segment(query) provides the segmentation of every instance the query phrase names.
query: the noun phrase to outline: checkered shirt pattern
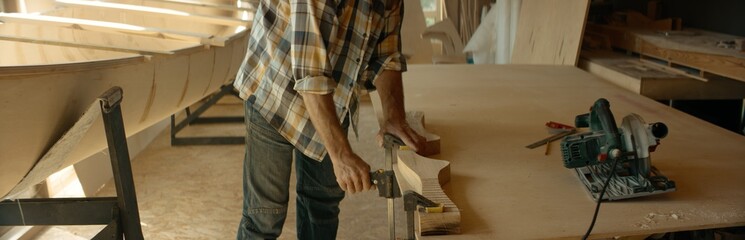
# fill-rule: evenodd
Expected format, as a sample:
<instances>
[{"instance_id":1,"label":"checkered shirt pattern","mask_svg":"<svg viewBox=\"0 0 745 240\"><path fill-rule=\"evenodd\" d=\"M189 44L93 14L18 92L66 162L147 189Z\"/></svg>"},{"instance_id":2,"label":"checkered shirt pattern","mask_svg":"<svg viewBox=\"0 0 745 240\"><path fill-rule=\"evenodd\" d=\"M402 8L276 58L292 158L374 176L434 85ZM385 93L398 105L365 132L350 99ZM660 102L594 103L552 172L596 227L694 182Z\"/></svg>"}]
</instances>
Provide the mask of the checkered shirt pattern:
<instances>
[{"instance_id":1,"label":"checkered shirt pattern","mask_svg":"<svg viewBox=\"0 0 745 240\"><path fill-rule=\"evenodd\" d=\"M403 14L403 0L262 0L257 9L248 43L248 50L233 85L239 92L241 97L254 107L283 136L299 150L308 156L319 161L326 155L326 150L310 119L300 93L332 94L340 124L347 116L356 135L357 129L359 95L362 90L374 90L374 81L383 70L406 71L406 63L401 51L400 31Z\"/></svg>"}]
</instances>

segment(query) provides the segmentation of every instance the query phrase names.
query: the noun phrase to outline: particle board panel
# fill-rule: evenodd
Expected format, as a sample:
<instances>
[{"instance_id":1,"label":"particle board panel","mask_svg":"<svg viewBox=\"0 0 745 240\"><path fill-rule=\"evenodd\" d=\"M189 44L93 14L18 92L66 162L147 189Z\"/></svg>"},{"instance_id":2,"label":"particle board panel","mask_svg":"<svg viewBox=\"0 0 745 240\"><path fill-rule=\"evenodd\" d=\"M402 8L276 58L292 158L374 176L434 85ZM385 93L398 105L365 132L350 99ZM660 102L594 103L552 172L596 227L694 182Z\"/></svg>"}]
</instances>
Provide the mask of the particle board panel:
<instances>
[{"instance_id":1,"label":"particle board panel","mask_svg":"<svg viewBox=\"0 0 745 240\"><path fill-rule=\"evenodd\" d=\"M704 71L739 80L745 82L745 54L741 57L737 57L733 56L685 51L664 47L645 40L641 40L641 53L650 56L666 60L672 63L678 64L698 69Z\"/></svg>"},{"instance_id":2,"label":"particle board panel","mask_svg":"<svg viewBox=\"0 0 745 240\"><path fill-rule=\"evenodd\" d=\"M655 99L734 99L745 98L745 84L739 81L710 75L707 82L674 73L668 72L663 69L655 68L657 64L640 61L636 58L610 52L598 51L583 51L579 67L587 71L630 91Z\"/></svg>"},{"instance_id":3,"label":"particle board panel","mask_svg":"<svg viewBox=\"0 0 745 240\"><path fill-rule=\"evenodd\" d=\"M634 29L618 26L612 26L593 24L588 24L588 31L606 35L610 38L613 46L642 55L642 57L651 57L666 61L672 65L679 65L745 82L745 53L737 50L717 47L717 41L731 41L742 37L706 31L697 29L686 29L682 31L675 31L661 32L639 29Z\"/></svg>"},{"instance_id":4,"label":"particle board panel","mask_svg":"<svg viewBox=\"0 0 745 240\"><path fill-rule=\"evenodd\" d=\"M522 2L518 23L511 63L516 64L533 64L566 65L576 66L578 60L582 37L589 4L589 0L527 0Z\"/></svg>"},{"instance_id":5,"label":"particle board panel","mask_svg":"<svg viewBox=\"0 0 745 240\"><path fill-rule=\"evenodd\" d=\"M745 137L725 130L636 94L622 89L577 68L564 66L482 65L466 65L426 66L412 65L404 76L407 107L427 113L427 126L444 139L438 159L448 159L451 164L450 196L462 213L461 234L449 236L428 236L429 239L525 239L554 238L577 239L585 232L590 222L595 205L572 170L563 167L559 150L544 156L544 149L526 150L525 145L545 137L547 133L543 124L548 121L572 122L575 116L586 112L594 101L602 97L608 99L617 120L630 113L637 113L648 122L665 122L671 132L652 156L653 164L678 185L678 191L665 194L603 203L591 238L606 238L618 236L632 236L664 232L745 225L745 219L745 163Z\"/></svg>"}]
</instances>

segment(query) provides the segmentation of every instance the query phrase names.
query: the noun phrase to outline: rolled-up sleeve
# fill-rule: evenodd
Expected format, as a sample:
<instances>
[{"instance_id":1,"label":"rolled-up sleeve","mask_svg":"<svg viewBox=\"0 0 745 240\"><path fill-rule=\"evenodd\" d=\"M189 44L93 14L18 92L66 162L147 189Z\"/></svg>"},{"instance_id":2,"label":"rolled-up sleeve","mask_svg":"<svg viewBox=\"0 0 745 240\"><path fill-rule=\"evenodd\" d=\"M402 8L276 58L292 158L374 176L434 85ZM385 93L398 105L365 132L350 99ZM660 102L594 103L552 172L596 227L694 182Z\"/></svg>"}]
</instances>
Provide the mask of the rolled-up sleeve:
<instances>
[{"instance_id":1,"label":"rolled-up sleeve","mask_svg":"<svg viewBox=\"0 0 745 240\"><path fill-rule=\"evenodd\" d=\"M405 57L401 52L401 39L400 34L403 17L404 5L402 0L397 1L391 1L392 6L386 13L385 20L381 34L372 57L369 62L368 76L364 86L367 90L372 91L376 90L375 85L375 81L377 81L377 76L384 70L398 71L403 72L407 70Z\"/></svg>"},{"instance_id":2,"label":"rolled-up sleeve","mask_svg":"<svg viewBox=\"0 0 745 240\"><path fill-rule=\"evenodd\" d=\"M329 39L332 39L338 24L333 5L333 1L309 0L290 0L291 8L290 20L292 35L290 50L293 71L295 83L293 90L300 92L318 94L325 94L332 93L338 84L335 80L331 78L331 66L327 49L329 45Z\"/></svg>"},{"instance_id":3,"label":"rolled-up sleeve","mask_svg":"<svg viewBox=\"0 0 745 240\"><path fill-rule=\"evenodd\" d=\"M381 70L406 71L406 65L405 58L401 52L401 40L400 33L402 24L404 7L404 0L399 0L397 1L390 1L395 5L391 7L391 9L386 11L386 15L384 26L376 48L375 64L381 66Z\"/></svg>"}]
</instances>

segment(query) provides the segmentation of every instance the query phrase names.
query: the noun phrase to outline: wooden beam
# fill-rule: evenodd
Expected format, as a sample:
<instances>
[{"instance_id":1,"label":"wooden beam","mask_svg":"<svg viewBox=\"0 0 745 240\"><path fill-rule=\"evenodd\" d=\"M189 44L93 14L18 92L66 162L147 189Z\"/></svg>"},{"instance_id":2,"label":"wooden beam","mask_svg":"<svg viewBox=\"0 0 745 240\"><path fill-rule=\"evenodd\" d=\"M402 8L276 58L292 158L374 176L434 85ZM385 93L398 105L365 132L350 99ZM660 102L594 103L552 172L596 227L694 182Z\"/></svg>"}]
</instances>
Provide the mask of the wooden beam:
<instances>
[{"instance_id":1,"label":"wooden beam","mask_svg":"<svg viewBox=\"0 0 745 240\"><path fill-rule=\"evenodd\" d=\"M446 183L450 178L450 162L423 157L409 150L403 150L398 152L398 161L396 168L396 175L399 176L399 182L405 180L408 185L400 185L401 191L413 190L436 203L443 204L444 208L442 213L429 213L417 211L418 221L419 224L417 230L418 236L455 234L460 233L460 221L461 223L460 211L458 208L443 191L441 184Z\"/></svg>"},{"instance_id":2,"label":"wooden beam","mask_svg":"<svg viewBox=\"0 0 745 240\"><path fill-rule=\"evenodd\" d=\"M422 156L428 156L435 155L440 153L440 136L429 132L425 128L424 113L420 111L406 111L406 117L407 121L413 130L417 132L420 135L426 138L427 142L424 150L419 152Z\"/></svg>"},{"instance_id":3,"label":"wooden beam","mask_svg":"<svg viewBox=\"0 0 745 240\"><path fill-rule=\"evenodd\" d=\"M213 35L200 33L188 32L167 29L148 27L112 22L101 21L73 18L50 16L29 14L7 13L0 13L0 22L11 23L37 24L42 24L46 26L55 26L103 32L110 32L134 34L144 36L185 41L207 44L215 46L224 46L226 39L217 38Z\"/></svg>"},{"instance_id":4,"label":"wooden beam","mask_svg":"<svg viewBox=\"0 0 745 240\"><path fill-rule=\"evenodd\" d=\"M223 4L208 2L199 1L185 0L145 0L143 1L151 2L166 3L183 5L210 8L226 10L241 11L252 11L256 10L249 5L243 2L239 2L241 6L235 5Z\"/></svg>"},{"instance_id":5,"label":"wooden beam","mask_svg":"<svg viewBox=\"0 0 745 240\"><path fill-rule=\"evenodd\" d=\"M706 76L707 82L695 79L659 68L653 66L664 66L657 63L646 63L634 57L608 51L583 51L580 63L581 68L617 85L650 98L659 100L672 99L686 100L703 99L734 99L745 98L745 84L739 81L717 76Z\"/></svg>"},{"instance_id":6,"label":"wooden beam","mask_svg":"<svg viewBox=\"0 0 745 240\"><path fill-rule=\"evenodd\" d=\"M455 234L460 232L460 211L457 207L443 191L442 186L450 181L450 162L439 160L424 157L410 150L402 150L398 152L398 161L395 168L397 177L399 175L399 187L404 191L409 190L413 190L433 201L444 205L444 211L441 213L435 213L417 212L418 219L417 236L438 235ZM407 121L412 128L419 134L427 139L427 143L424 151L420 151L421 155L428 156L440 153L440 136L428 132L425 128L424 112L420 111L408 111L406 114Z\"/></svg>"},{"instance_id":7,"label":"wooden beam","mask_svg":"<svg viewBox=\"0 0 745 240\"><path fill-rule=\"evenodd\" d=\"M150 14L190 20L195 21L220 25L233 26L247 26L250 24L250 20L245 20L220 16L212 16L200 15L186 12L163 8L159 8L125 4L80 0L57 0L56 2L61 5L99 9L114 9L120 11L134 12L144 14Z\"/></svg>"},{"instance_id":8,"label":"wooden beam","mask_svg":"<svg viewBox=\"0 0 745 240\"><path fill-rule=\"evenodd\" d=\"M672 63L678 64L713 73L745 82L745 58L741 56L737 57L715 54L710 54L691 51L686 51L658 46L644 39L640 41L640 54L646 55L666 60Z\"/></svg>"},{"instance_id":9,"label":"wooden beam","mask_svg":"<svg viewBox=\"0 0 745 240\"><path fill-rule=\"evenodd\" d=\"M39 44L54 45L58 46L73 47L77 47L101 50L124 52L134 53L146 55L159 54L175 54L171 51L165 51L157 49L150 49L130 47L116 46L108 45L104 44L88 43L81 43L81 42L56 39L33 37L17 36L4 34L0 34L0 40L23 42Z\"/></svg>"}]
</instances>

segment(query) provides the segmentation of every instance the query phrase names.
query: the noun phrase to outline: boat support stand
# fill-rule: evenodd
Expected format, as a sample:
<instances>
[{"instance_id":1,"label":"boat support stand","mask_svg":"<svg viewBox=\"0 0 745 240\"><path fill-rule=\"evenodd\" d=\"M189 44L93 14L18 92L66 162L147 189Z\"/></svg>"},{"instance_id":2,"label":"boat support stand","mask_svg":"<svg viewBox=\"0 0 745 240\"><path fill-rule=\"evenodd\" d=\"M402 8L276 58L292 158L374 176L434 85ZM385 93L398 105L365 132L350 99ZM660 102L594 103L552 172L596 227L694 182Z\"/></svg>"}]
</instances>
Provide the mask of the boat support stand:
<instances>
[{"instance_id":1,"label":"boat support stand","mask_svg":"<svg viewBox=\"0 0 745 240\"><path fill-rule=\"evenodd\" d=\"M107 225L92 239L116 239L139 240L143 239L136 196L121 110L122 88L114 87L99 97L114 179L117 193L117 197L63 198L44 198L8 200L0 202L0 226L56 225Z\"/></svg>"},{"instance_id":2,"label":"boat support stand","mask_svg":"<svg viewBox=\"0 0 745 240\"><path fill-rule=\"evenodd\" d=\"M201 137L178 137L175 135L189 125L196 124L234 123L244 123L244 117L240 116L201 117L201 115L207 110L218 102L222 98L227 95L232 95L238 97L238 93L233 89L232 82L222 86L220 90L207 99L207 101L200 106L192 113L188 107L185 110L186 114L186 118L178 123L176 123L175 115L171 115L171 146L196 145L217 145L240 144L245 144L245 137L239 136L223 136Z\"/></svg>"}]
</instances>

